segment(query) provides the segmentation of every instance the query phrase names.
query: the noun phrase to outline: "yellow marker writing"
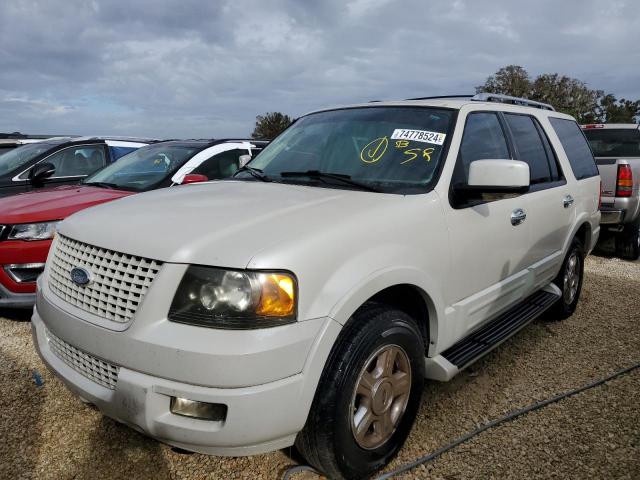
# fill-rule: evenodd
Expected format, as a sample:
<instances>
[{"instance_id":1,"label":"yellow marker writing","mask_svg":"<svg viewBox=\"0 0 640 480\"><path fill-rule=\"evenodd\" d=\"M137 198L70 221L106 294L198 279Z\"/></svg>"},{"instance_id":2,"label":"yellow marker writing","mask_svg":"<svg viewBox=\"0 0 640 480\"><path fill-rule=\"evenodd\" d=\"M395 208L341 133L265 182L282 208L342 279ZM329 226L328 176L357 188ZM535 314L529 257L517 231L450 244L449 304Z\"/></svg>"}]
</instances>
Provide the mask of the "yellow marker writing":
<instances>
[{"instance_id":1,"label":"yellow marker writing","mask_svg":"<svg viewBox=\"0 0 640 480\"><path fill-rule=\"evenodd\" d=\"M423 152L423 158L424 158L429 162L431 161L431 157L430 155L436 150L433 148L425 148Z\"/></svg>"},{"instance_id":2,"label":"yellow marker writing","mask_svg":"<svg viewBox=\"0 0 640 480\"><path fill-rule=\"evenodd\" d=\"M385 135L385 137L378 138L367 144L362 150L360 154L361 160L365 163L374 163L380 160L385 153L388 147L388 139Z\"/></svg>"},{"instance_id":3,"label":"yellow marker writing","mask_svg":"<svg viewBox=\"0 0 640 480\"><path fill-rule=\"evenodd\" d=\"M409 144L409 142L405 140L397 140L395 143L396 148L406 148Z\"/></svg>"},{"instance_id":4,"label":"yellow marker writing","mask_svg":"<svg viewBox=\"0 0 640 480\"><path fill-rule=\"evenodd\" d=\"M414 149L405 150L403 153L406 155L410 156L410 158L408 158L402 162L400 164L404 164L414 160L418 157L418 155L421 151L421 149L417 148L412 148Z\"/></svg>"}]
</instances>

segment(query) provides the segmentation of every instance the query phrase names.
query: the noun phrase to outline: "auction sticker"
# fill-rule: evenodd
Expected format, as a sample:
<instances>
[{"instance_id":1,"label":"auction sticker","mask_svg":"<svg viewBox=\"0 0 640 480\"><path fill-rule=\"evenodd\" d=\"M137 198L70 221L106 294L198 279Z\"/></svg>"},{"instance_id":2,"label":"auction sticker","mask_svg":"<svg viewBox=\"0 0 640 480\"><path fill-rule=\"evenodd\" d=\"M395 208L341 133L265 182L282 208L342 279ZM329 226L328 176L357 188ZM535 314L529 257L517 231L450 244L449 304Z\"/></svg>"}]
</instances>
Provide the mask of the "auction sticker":
<instances>
[{"instance_id":1,"label":"auction sticker","mask_svg":"<svg viewBox=\"0 0 640 480\"><path fill-rule=\"evenodd\" d=\"M391 137L391 139L405 140L416 141L440 145L444 144L446 134L442 133L418 130L406 129L395 129Z\"/></svg>"}]
</instances>

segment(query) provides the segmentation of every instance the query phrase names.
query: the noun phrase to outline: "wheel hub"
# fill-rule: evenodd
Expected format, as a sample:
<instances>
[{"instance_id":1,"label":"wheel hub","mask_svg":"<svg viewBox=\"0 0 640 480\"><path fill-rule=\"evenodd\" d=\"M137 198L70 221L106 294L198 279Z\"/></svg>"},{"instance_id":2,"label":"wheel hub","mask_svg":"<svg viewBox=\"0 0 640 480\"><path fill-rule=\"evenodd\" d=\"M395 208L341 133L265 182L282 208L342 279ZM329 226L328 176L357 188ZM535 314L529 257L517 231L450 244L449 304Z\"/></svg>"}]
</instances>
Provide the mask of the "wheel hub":
<instances>
[{"instance_id":1,"label":"wheel hub","mask_svg":"<svg viewBox=\"0 0 640 480\"><path fill-rule=\"evenodd\" d=\"M393 387L390 381L386 379L379 380L374 386L372 390L372 409L375 415L380 415L386 412L392 404L394 398Z\"/></svg>"}]
</instances>

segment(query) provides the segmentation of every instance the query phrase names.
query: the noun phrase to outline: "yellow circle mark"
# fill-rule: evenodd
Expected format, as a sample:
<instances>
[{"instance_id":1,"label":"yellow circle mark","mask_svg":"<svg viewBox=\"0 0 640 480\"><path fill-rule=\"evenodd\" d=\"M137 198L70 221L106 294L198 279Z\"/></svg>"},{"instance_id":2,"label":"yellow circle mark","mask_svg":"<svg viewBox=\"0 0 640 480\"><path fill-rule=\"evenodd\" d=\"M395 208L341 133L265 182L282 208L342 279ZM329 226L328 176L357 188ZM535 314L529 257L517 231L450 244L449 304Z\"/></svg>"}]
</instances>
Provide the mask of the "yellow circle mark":
<instances>
[{"instance_id":1,"label":"yellow circle mark","mask_svg":"<svg viewBox=\"0 0 640 480\"><path fill-rule=\"evenodd\" d=\"M388 147L388 138L385 136L374 140L369 143L361 150L360 157L363 162L369 164L374 163L380 160L385 153Z\"/></svg>"}]
</instances>

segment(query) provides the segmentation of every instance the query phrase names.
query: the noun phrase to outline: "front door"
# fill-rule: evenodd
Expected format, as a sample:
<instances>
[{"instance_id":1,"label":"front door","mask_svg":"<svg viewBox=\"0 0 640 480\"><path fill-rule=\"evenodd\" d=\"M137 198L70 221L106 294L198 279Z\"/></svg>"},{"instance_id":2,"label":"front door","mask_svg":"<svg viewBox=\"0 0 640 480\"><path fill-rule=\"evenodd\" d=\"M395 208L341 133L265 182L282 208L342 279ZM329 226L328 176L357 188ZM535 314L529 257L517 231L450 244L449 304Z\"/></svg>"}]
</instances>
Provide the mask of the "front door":
<instances>
[{"instance_id":1,"label":"front door","mask_svg":"<svg viewBox=\"0 0 640 480\"><path fill-rule=\"evenodd\" d=\"M523 298L527 291L527 264L525 260L529 248L530 230L528 221L518 222L515 218L519 212L527 213L529 206L527 195L487 195L474 199L461 199L452 195L449 202L443 202L452 246L452 293L447 302L455 311L457 336L463 336L491 317L495 316ZM511 159L512 155L506 139L504 124L498 113L481 111L468 114L451 185L467 183L470 162L483 159Z\"/></svg>"},{"instance_id":2,"label":"front door","mask_svg":"<svg viewBox=\"0 0 640 480\"><path fill-rule=\"evenodd\" d=\"M102 144L92 144L88 145L78 145L65 148L43 159L39 163L45 162L54 165L55 171L52 176L44 180L44 186L54 186L77 183L85 177L106 165L106 158L105 146ZM29 190L36 187L29 183ZM24 172L25 179L28 178L28 172Z\"/></svg>"}]
</instances>

